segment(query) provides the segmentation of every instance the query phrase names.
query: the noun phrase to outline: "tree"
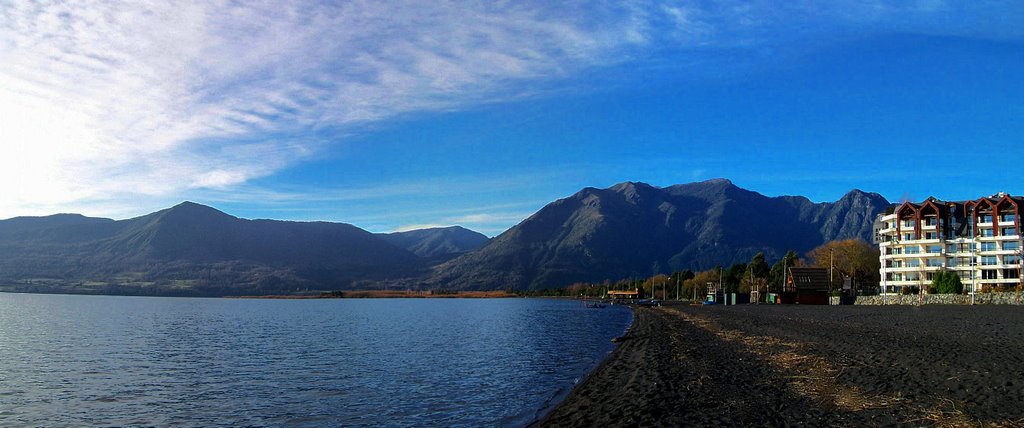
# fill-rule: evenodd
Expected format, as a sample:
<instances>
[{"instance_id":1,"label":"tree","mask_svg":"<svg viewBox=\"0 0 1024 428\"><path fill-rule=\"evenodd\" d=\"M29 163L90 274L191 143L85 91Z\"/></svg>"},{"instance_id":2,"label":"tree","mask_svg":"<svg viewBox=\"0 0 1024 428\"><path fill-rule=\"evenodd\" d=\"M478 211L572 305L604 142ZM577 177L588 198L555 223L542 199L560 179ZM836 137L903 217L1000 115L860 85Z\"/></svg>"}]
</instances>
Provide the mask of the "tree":
<instances>
[{"instance_id":1,"label":"tree","mask_svg":"<svg viewBox=\"0 0 1024 428\"><path fill-rule=\"evenodd\" d=\"M747 267L747 277L762 278L767 278L770 271L770 268L765 259L765 256L763 252L758 252L751 260Z\"/></svg>"},{"instance_id":2,"label":"tree","mask_svg":"<svg viewBox=\"0 0 1024 428\"><path fill-rule=\"evenodd\" d=\"M784 267L792 267L800 265L798 257L794 251L790 250L785 255L780 261L773 265L769 272L768 279L768 283L773 292L780 292L782 289L783 279L785 274Z\"/></svg>"},{"instance_id":3,"label":"tree","mask_svg":"<svg viewBox=\"0 0 1024 428\"><path fill-rule=\"evenodd\" d=\"M683 293L685 297L691 297L695 295L698 300L703 300L707 293L707 283L717 284L719 280L719 271L718 268L695 273L693 278L688 279L683 282Z\"/></svg>"},{"instance_id":4,"label":"tree","mask_svg":"<svg viewBox=\"0 0 1024 428\"><path fill-rule=\"evenodd\" d=\"M742 283L744 275L747 269L747 265L744 263L738 263L731 266L723 275L723 287L730 292L738 292Z\"/></svg>"},{"instance_id":5,"label":"tree","mask_svg":"<svg viewBox=\"0 0 1024 428\"><path fill-rule=\"evenodd\" d=\"M694 274L691 270L687 269L686 270L674 272L672 274L668 279L669 283L668 284L670 292L669 295L675 295L672 293L676 293L677 287L678 286L680 291L683 283L687 280L694 278ZM685 292L679 297L686 297Z\"/></svg>"},{"instance_id":6,"label":"tree","mask_svg":"<svg viewBox=\"0 0 1024 428\"><path fill-rule=\"evenodd\" d=\"M665 294L667 290L666 286L668 282L669 275L659 274L646 279L642 286L645 291L645 295L654 298L659 298L668 297Z\"/></svg>"},{"instance_id":7,"label":"tree","mask_svg":"<svg viewBox=\"0 0 1024 428\"><path fill-rule=\"evenodd\" d=\"M832 289L837 289L841 286L843 277L848 276L860 287L877 284L880 280L880 269L879 252L877 248L860 239L850 239L838 241L831 241L812 250L807 254L807 258L812 266L820 267L828 269L833 262L837 275L833 275Z\"/></svg>"},{"instance_id":8,"label":"tree","mask_svg":"<svg viewBox=\"0 0 1024 428\"><path fill-rule=\"evenodd\" d=\"M932 285L938 294L959 294L963 292L963 285L959 276L957 273L949 271L939 271L934 274Z\"/></svg>"},{"instance_id":9,"label":"tree","mask_svg":"<svg viewBox=\"0 0 1024 428\"><path fill-rule=\"evenodd\" d=\"M770 268L766 261L763 252L758 252L747 265L740 287L740 292L747 293L753 290L763 291L765 285L770 272Z\"/></svg>"}]
</instances>

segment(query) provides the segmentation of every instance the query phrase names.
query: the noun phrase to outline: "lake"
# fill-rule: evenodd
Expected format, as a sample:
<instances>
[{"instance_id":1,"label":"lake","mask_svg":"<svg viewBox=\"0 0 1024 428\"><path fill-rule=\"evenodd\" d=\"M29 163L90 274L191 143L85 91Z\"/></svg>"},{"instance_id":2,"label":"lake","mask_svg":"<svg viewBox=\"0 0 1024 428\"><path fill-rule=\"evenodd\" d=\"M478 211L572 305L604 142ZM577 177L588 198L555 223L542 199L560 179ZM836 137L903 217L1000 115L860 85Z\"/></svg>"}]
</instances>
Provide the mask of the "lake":
<instances>
[{"instance_id":1,"label":"lake","mask_svg":"<svg viewBox=\"0 0 1024 428\"><path fill-rule=\"evenodd\" d=\"M378 299L268 300L0 294L0 426L156 425L161 426L322 426L326 425L369 426L441 425L446 426L519 426L531 422L562 397L612 350L611 338L623 334L633 317L627 308L589 309L574 301L546 299Z\"/></svg>"}]
</instances>

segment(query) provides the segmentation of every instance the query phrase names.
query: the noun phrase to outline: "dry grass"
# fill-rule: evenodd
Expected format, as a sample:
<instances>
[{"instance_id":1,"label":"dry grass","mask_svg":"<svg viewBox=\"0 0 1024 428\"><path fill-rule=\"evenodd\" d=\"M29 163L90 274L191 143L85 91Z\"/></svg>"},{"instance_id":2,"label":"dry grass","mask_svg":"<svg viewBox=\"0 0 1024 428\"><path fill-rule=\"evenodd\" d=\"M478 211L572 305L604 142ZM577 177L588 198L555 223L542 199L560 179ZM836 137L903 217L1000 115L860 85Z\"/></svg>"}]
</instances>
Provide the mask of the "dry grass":
<instances>
[{"instance_id":1,"label":"dry grass","mask_svg":"<svg viewBox=\"0 0 1024 428\"><path fill-rule=\"evenodd\" d=\"M827 408L831 406L841 410L855 412L870 409L889 409L900 414L913 415L903 423L948 427L975 427L984 426L999 427L1024 426L1024 420L993 423L982 423L972 419L964 413L962 405L946 398L941 399L938 405L929 409L923 409L901 396L867 396L857 389L838 384L836 380L843 372L843 368L837 368L824 358L809 354L800 343L782 341L774 337L749 335L737 330L726 330L709 319L663 308L661 309L676 315L697 326L714 334L725 341L742 344L744 348L760 357L780 373L800 373L783 377L794 392L811 400L821 407Z\"/></svg>"},{"instance_id":2,"label":"dry grass","mask_svg":"<svg viewBox=\"0 0 1024 428\"><path fill-rule=\"evenodd\" d=\"M341 298L499 298L518 297L514 294L510 294L503 291L469 291L450 293L435 294L429 291L406 291L384 290L355 290L341 292L340 295L330 293L310 295L277 295L255 296L237 296L231 298L264 299L318 299Z\"/></svg>"}]
</instances>

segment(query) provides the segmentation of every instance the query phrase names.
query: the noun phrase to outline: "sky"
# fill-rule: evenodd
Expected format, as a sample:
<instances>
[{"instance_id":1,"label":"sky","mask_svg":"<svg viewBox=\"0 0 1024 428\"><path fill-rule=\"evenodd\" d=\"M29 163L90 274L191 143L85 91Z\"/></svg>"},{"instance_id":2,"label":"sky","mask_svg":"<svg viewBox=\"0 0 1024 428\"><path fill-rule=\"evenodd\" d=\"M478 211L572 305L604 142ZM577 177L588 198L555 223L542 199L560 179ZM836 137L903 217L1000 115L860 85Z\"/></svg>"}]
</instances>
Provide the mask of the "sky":
<instances>
[{"instance_id":1,"label":"sky","mask_svg":"<svg viewBox=\"0 0 1024 428\"><path fill-rule=\"evenodd\" d=\"M587 187L605 188L626 180L662 186L721 177L768 196L803 195L816 202L835 201L854 188L881 194L890 200L973 199L1003 191L1023 195L1024 110L1024 3L1015 1L655 1L462 1L240 2L84 1L70 2L0 1L0 218L70 212L121 219L142 215L188 200L213 206L238 217L347 222L377 233L458 224L494 237L551 202Z\"/></svg>"}]
</instances>

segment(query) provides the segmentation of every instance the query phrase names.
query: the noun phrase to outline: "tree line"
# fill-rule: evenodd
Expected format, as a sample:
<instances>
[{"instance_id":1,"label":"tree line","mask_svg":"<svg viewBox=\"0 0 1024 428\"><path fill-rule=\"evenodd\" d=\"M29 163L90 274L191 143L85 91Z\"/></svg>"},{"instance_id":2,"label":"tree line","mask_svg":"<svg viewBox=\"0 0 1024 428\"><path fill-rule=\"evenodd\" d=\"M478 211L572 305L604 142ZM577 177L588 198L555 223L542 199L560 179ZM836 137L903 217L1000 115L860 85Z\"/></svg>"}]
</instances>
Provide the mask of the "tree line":
<instances>
[{"instance_id":1,"label":"tree line","mask_svg":"<svg viewBox=\"0 0 1024 428\"><path fill-rule=\"evenodd\" d=\"M560 289L540 290L529 293L533 295L550 295L596 297L605 296L608 290L622 290L643 289L644 295L662 299L689 299L693 298L702 299L707 294L709 287L722 288L728 293L748 293L754 290L762 292L776 292L782 289L785 267L833 267L832 289L837 291L848 277L863 295L876 292L880 279L879 273L880 267L878 248L860 239L847 239L828 242L810 251L802 258L794 251L789 251L780 259L770 266L763 252L756 253L749 262L734 264L728 267L719 265L711 269L696 272L689 269L673 272L669 274L659 273L646 278L633 278L614 280L607 279L599 283L579 282Z\"/></svg>"}]
</instances>

